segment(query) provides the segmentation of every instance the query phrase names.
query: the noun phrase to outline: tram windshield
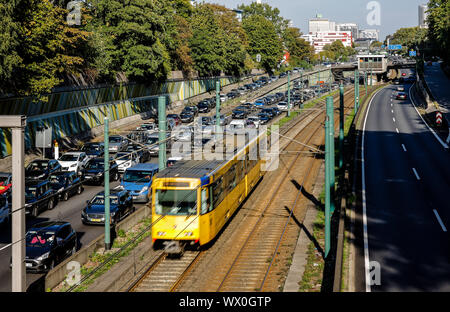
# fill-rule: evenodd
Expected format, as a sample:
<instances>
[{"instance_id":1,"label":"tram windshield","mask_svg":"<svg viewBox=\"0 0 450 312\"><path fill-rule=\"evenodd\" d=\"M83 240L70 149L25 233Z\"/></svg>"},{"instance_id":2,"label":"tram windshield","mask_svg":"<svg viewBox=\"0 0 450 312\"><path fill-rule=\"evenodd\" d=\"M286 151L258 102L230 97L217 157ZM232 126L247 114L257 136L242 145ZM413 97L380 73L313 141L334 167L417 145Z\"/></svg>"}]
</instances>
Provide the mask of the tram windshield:
<instances>
[{"instance_id":1,"label":"tram windshield","mask_svg":"<svg viewBox=\"0 0 450 312\"><path fill-rule=\"evenodd\" d=\"M197 215L197 189L192 190L156 190L155 205L155 210L156 214L165 215Z\"/></svg>"}]
</instances>

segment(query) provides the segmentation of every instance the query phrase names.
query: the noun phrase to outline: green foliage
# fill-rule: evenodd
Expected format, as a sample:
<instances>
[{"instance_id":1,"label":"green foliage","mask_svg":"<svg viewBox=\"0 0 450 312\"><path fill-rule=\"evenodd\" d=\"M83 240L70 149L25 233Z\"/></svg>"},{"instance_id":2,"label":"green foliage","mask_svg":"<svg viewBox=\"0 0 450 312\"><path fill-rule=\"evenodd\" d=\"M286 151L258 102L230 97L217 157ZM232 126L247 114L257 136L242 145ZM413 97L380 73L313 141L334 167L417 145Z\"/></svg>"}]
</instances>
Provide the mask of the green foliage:
<instances>
[{"instance_id":1,"label":"green foliage","mask_svg":"<svg viewBox=\"0 0 450 312\"><path fill-rule=\"evenodd\" d=\"M450 0L430 0L428 4L428 16L427 21L429 26L427 35L432 42L433 46L444 59L448 62L450 62L450 55L449 51L450 47Z\"/></svg>"},{"instance_id":2,"label":"green foliage","mask_svg":"<svg viewBox=\"0 0 450 312\"><path fill-rule=\"evenodd\" d=\"M410 51L408 50L413 49L417 46L421 44L426 40L427 30L419 27L411 27L409 28L401 28L394 33L391 40L391 44L397 44L401 45L405 47L405 52Z\"/></svg>"},{"instance_id":3,"label":"green foliage","mask_svg":"<svg viewBox=\"0 0 450 312\"><path fill-rule=\"evenodd\" d=\"M242 10L242 17L244 20L252 16L258 15L263 17L272 22L279 37L282 37L284 32L288 27L289 20L285 19L281 16L280 17L280 12L278 8L272 8L269 4L263 3L265 4L260 4L253 2L249 5L242 5L238 6L238 9Z\"/></svg>"},{"instance_id":4,"label":"green foliage","mask_svg":"<svg viewBox=\"0 0 450 312\"><path fill-rule=\"evenodd\" d=\"M247 34L249 41L249 46L248 51L254 60L257 54L261 54L261 61L258 65L267 71L267 72L272 73L273 69L276 68L283 55L282 43L277 34L274 24L269 20L260 15L253 15L243 20L243 27Z\"/></svg>"},{"instance_id":5,"label":"green foliage","mask_svg":"<svg viewBox=\"0 0 450 312\"><path fill-rule=\"evenodd\" d=\"M312 60L314 56L314 49L309 43L301 37L302 34L298 28L287 28L284 33L283 38L284 44L287 50L290 54L291 59L289 63L294 67L304 65L306 60Z\"/></svg>"}]
</instances>

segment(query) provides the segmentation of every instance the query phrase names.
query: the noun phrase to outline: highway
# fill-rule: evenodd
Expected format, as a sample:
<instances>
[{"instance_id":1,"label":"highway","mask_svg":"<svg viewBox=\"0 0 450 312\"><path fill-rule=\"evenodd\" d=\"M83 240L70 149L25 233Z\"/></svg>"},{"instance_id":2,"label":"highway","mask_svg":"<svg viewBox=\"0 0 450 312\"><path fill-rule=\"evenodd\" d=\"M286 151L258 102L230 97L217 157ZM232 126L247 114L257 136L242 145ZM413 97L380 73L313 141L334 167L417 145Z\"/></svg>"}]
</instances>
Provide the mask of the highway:
<instances>
[{"instance_id":1,"label":"highway","mask_svg":"<svg viewBox=\"0 0 450 312\"><path fill-rule=\"evenodd\" d=\"M448 199L450 187L450 154L433 135L417 113L411 101L409 89L412 85L405 85L405 91L408 95L408 100L395 100L394 93L397 86L393 85L384 88L375 95L367 111L362 138L363 146L362 159L362 198L366 221L364 260L366 272L365 287L362 291L450 291L450 248L448 230L450 226L450 207ZM369 274L375 272L372 261L378 262L380 266L380 285L370 285ZM436 88L442 89L442 81L436 83ZM357 278L364 280L363 274Z\"/></svg>"}]
</instances>

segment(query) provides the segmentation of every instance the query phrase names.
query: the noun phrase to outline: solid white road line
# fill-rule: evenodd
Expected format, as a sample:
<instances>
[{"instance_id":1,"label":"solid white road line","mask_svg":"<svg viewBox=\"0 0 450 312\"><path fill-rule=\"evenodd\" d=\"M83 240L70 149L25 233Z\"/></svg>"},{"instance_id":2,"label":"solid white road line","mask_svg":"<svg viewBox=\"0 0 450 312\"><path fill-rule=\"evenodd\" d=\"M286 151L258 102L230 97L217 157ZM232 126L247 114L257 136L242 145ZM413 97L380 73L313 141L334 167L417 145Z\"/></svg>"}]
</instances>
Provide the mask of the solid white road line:
<instances>
[{"instance_id":1,"label":"solid white road line","mask_svg":"<svg viewBox=\"0 0 450 312\"><path fill-rule=\"evenodd\" d=\"M444 232L447 232L447 230L440 217L436 209L433 209L433 211L441 227Z\"/></svg>"},{"instance_id":2,"label":"solid white road line","mask_svg":"<svg viewBox=\"0 0 450 312\"><path fill-rule=\"evenodd\" d=\"M419 116L427 127L438 141L445 149L449 149L449 146L444 142L442 140L436 133L427 123L423 118L417 109L417 108L413 99L412 98L411 93L411 89L412 89L414 85L409 88L409 96L413 105L414 108Z\"/></svg>"},{"instance_id":3,"label":"solid white road line","mask_svg":"<svg viewBox=\"0 0 450 312\"><path fill-rule=\"evenodd\" d=\"M420 178L415 168L412 168L413 171L418 181L419 179L420 181Z\"/></svg>"},{"instance_id":4,"label":"solid white road line","mask_svg":"<svg viewBox=\"0 0 450 312\"><path fill-rule=\"evenodd\" d=\"M407 152L407 150L404 144L402 144L402 149L403 147L404 152Z\"/></svg>"},{"instance_id":5,"label":"solid white road line","mask_svg":"<svg viewBox=\"0 0 450 312\"><path fill-rule=\"evenodd\" d=\"M370 274L369 267L369 256L368 235L367 216L366 209L367 211L366 193L365 170L364 146L365 142L365 131L367 119L373 100L377 95L381 91L385 89L383 88L376 92L370 101L365 115L362 133L361 150L361 165L362 187L362 194L363 216L363 225L364 247L364 254L365 272L365 276L366 292L371 292Z\"/></svg>"}]
</instances>

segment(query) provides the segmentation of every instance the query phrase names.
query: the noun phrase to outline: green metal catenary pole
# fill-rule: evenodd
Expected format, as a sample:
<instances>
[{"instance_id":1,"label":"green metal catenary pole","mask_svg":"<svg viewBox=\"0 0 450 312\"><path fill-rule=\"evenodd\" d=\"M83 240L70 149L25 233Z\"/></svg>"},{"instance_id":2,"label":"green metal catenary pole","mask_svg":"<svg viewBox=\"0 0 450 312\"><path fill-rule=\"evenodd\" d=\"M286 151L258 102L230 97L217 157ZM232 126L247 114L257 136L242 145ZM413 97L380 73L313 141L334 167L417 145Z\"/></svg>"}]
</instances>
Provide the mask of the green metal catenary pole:
<instances>
[{"instance_id":1,"label":"green metal catenary pole","mask_svg":"<svg viewBox=\"0 0 450 312\"><path fill-rule=\"evenodd\" d=\"M220 132L220 80L217 80L216 83L216 130L216 134L219 134Z\"/></svg>"},{"instance_id":2,"label":"green metal catenary pole","mask_svg":"<svg viewBox=\"0 0 450 312\"><path fill-rule=\"evenodd\" d=\"M340 111L340 115L339 142L339 170L341 171L343 167L344 145L344 87L341 81L340 88L340 106L339 113Z\"/></svg>"},{"instance_id":3,"label":"green metal catenary pole","mask_svg":"<svg viewBox=\"0 0 450 312\"><path fill-rule=\"evenodd\" d=\"M291 105L290 102L291 104L290 97L290 71L288 71L288 82L287 89L288 97L287 101L288 107L287 115L289 118L290 114Z\"/></svg>"},{"instance_id":4,"label":"green metal catenary pole","mask_svg":"<svg viewBox=\"0 0 450 312\"><path fill-rule=\"evenodd\" d=\"M158 116L159 138L159 153L158 157L159 169L160 172L165 169L166 165L166 133L167 129L166 114L166 98L163 96L159 96L158 99Z\"/></svg>"},{"instance_id":5,"label":"green metal catenary pole","mask_svg":"<svg viewBox=\"0 0 450 312\"><path fill-rule=\"evenodd\" d=\"M110 233L110 174L109 169L110 171L109 148L109 120L107 116L104 119L104 204L105 210L104 214L105 238L105 250L110 250L111 246Z\"/></svg>"},{"instance_id":6,"label":"green metal catenary pole","mask_svg":"<svg viewBox=\"0 0 450 312\"><path fill-rule=\"evenodd\" d=\"M333 97L327 97L327 112L329 121L330 141L329 145L330 147L330 157L329 155L330 163L330 178L331 198L331 203L330 212L333 213L335 209L334 199L335 185L335 141L335 137L334 108Z\"/></svg>"},{"instance_id":7,"label":"green metal catenary pole","mask_svg":"<svg viewBox=\"0 0 450 312\"><path fill-rule=\"evenodd\" d=\"M359 77L358 70L355 70L354 75L354 112L356 115L357 109L358 93Z\"/></svg>"},{"instance_id":8,"label":"green metal catenary pole","mask_svg":"<svg viewBox=\"0 0 450 312\"><path fill-rule=\"evenodd\" d=\"M329 127L330 129L329 121L328 106L329 100L327 97L327 104L326 106L327 112L325 120L325 257L326 259L330 250L331 235L330 231L331 227L331 212L330 214L331 206L331 199L330 176L330 144Z\"/></svg>"}]
</instances>

